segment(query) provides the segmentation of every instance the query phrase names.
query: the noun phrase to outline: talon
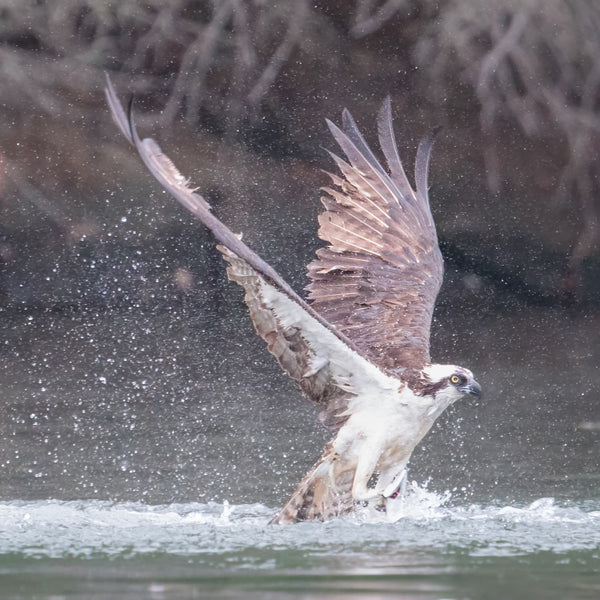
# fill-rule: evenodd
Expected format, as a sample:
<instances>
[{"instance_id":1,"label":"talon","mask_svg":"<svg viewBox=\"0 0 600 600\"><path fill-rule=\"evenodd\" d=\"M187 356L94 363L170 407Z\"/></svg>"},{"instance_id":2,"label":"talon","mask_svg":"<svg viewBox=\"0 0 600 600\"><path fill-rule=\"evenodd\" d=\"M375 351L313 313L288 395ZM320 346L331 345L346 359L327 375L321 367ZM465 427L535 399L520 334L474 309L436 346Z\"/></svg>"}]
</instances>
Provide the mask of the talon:
<instances>
[{"instance_id":1,"label":"talon","mask_svg":"<svg viewBox=\"0 0 600 600\"><path fill-rule=\"evenodd\" d=\"M385 488L383 495L384 497L394 499L401 495L405 495L404 494L406 490L407 480L407 469L403 469L403 471L397 476L394 479L390 485Z\"/></svg>"}]
</instances>

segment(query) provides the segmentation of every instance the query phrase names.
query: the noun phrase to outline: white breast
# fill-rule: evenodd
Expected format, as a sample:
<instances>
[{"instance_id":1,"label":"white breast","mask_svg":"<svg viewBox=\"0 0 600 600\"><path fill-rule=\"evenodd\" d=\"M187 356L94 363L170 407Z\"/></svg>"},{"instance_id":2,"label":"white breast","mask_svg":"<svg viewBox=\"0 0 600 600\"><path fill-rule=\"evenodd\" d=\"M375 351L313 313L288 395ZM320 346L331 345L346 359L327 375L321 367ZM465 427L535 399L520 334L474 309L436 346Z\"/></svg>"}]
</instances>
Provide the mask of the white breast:
<instances>
[{"instance_id":1,"label":"white breast","mask_svg":"<svg viewBox=\"0 0 600 600\"><path fill-rule=\"evenodd\" d=\"M439 413L432 398L415 396L409 389L403 387L400 391L382 390L379 395L368 398L358 396L351 405L352 414L346 423L340 430L334 441L334 448L338 454L356 465L357 477L362 479L357 488L365 487L374 472L379 473L379 479L376 487L371 491L373 496L380 494L405 467L416 445L428 431Z\"/></svg>"}]
</instances>

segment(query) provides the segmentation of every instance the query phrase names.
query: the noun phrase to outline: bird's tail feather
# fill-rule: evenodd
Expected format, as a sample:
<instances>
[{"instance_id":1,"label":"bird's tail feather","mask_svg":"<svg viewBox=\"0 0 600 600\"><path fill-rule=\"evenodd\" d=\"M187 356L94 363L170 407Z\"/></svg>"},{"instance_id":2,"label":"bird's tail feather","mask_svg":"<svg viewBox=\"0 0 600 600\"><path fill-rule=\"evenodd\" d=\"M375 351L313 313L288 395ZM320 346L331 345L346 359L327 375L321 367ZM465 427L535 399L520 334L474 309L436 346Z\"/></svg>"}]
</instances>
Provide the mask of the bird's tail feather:
<instances>
[{"instance_id":1,"label":"bird's tail feather","mask_svg":"<svg viewBox=\"0 0 600 600\"><path fill-rule=\"evenodd\" d=\"M278 514L272 519L271 523L282 524L313 520L326 520L350 512L354 506L354 501L352 497L352 486L354 474L354 470L349 464L342 461L330 444L325 449L324 454L299 484L288 501Z\"/></svg>"}]
</instances>

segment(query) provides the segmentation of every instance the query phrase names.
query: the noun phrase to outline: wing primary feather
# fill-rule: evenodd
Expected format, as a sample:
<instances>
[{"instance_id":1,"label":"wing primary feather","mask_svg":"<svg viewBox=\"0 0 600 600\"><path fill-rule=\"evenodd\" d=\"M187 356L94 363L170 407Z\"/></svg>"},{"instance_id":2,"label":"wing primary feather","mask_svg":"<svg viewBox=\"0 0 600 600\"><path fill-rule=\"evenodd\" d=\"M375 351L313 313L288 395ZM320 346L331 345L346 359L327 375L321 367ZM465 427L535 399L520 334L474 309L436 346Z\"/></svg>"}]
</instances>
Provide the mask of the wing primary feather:
<instances>
[{"instance_id":1,"label":"wing primary feather","mask_svg":"<svg viewBox=\"0 0 600 600\"><path fill-rule=\"evenodd\" d=\"M336 228L344 232L348 236L352 236L359 239L364 241L380 249L381 249L385 246L383 244L367 237L356 232L333 220L329 221L329 223L332 227Z\"/></svg>"},{"instance_id":2,"label":"wing primary feather","mask_svg":"<svg viewBox=\"0 0 600 600\"><path fill-rule=\"evenodd\" d=\"M415 195L405 172L398 152L392 119L391 102L390 96L387 96L380 110L377 121L379 139L381 147L387 161L393 179L403 196L414 203Z\"/></svg>"},{"instance_id":3,"label":"wing primary feather","mask_svg":"<svg viewBox=\"0 0 600 600\"><path fill-rule=\"evenodd\" d=\"M380 224L383 232L389 228L387 224L371 212L365 207L352 199L352 198L329 188L322 188L322 190L328 194L337 202L341 204L343 202L353 206L356 210L365 214L371 219ZM354 218L358 219L359 218L353 215Z\"/></svg>"},{"instance_id":4,"label":"wing primary feather","mask_svg":"<svg viewBox=\"0 0 600 600\"><path fill-rule=\"evenodd\" d=\"M350 246L358 251L375 256L380 256L377 252L360 245L360 244L349 241L347 238L341 238L331 235L332 241L337 242L342 246Z\"/></svg>"},{"instance_id":5,"label":"wing primary feather","mask_svg":"<svg viewBox=\"0 0 600 600\"><path fill-rule=\"evenodd\" d=\"M133 145L134 143L129 120L122 106L117 97L114 87L110 78L106 72L105 74L106 82L105 95L114 121L125 138ZM129 111L133 101L133 95L129 99L128 105Z\"/></svg>"},{"instance_id":6,"label":"wing primary feather","mask_svg":"<svg viewBox=\"0 0 600 600\"><path fill-rule=\"evenodd\" d=\"M353 175L353 174L361 178L364 183L379 195L381 195L368 182L364 180L364 176L355 168L332 152L328 152L340 169L345 175L347 179ZM371 198L367 197L363 194L362 198L380 212L386 220L388 217L388 213L381 206L374 202ZM388 204L384 197L383 200Z\"/></svg>"},{"instance_id":7,"label":"wing primary feather","mask_svg":"<svg viewBox=\"0 0 600 600\"><path fill-rule=\"evenodd\" d=\"M357 210L355 211L348 212L347 217L348 219L361 227L368 229L373 232L379 239L388 228L384 226L381 230L365 220L364 218L360 218L357 212L362 212L362 207L356 203L351 206L356 206ZM359 236L364 238L377 245L382 246L374 239L366 238L365 236L358 234ZM324 201L322 202L329 211L332 212L327 203L328 198L324 196ZM333 195L329 190L327 193ZM328 222L332 222L331 218ZM357 236L357 233L353 234Z\"/></svg>"},{"instance_id":8,"label":"wing primary feather","mask_svg":"<svg viewBox=\"0 0 600 600\"><path fill-rule=\"evenodd\" d=\"M382 214L385 220L389 218L388 211L391 206L399 206L414 218L419 220L419 209L416 203L412 201L415 193L410 189L410 195L406 196L400 192L396 185L388 175L372 168L370 164L363 156L346 134L331 122L327 120L329 127L351 164L345 161L332 152L328 151L347 181L353 184L352 178L359 178L361 185L380 198L381 202L376 204L364 190L360 190L363 201L368 202ZM387 196L365 175L369 170L374 173L387 192Z\"/></svg>"},{"instance_id":9,"label":"wing primary feather","mask_svg":"<svg viewBox=\"0 0 600 600\"><path fill-rule=\"evenodd\" d=\"M417 193L421 196L423 202L426 207L429 224L433 226L433 220L430 209L428 194L428 169L432 151L433 144L437 135L441 131L442 127L437 127L428 134L420 143L417 150L415 165L415 180Z\"/></svg>"},{"instance_id":10,"label":"wing primary feather","mask_svg":"<svg viewBox=\"0 0 600 600\"><path fill-rule=\"evenodd\" d=\"M380 197L383 202L383 206L387 207L389 200L399 203L399 191L389 176L377 162L377 167L373 166L369 160L351 138L331 121L327 119L326 121L332 134L349 160L356 174L359 175L366 185L370 188ZM366 175L370 170L390 194L390 198L386 198L376 186L367 179ZM362 137L362 144L366 145ZM369 151L376 161L370 150Z\"/></svg>"},{"instance_id":11,"label":"wing primary feather","mask_svg":"<svg viewBox=\"0 0 600 600\"><path fill-rule=\"evenodd\" d=\"M354 119L348 110L344 109L342 113L342 117L343 131L358 150L369 163L373 169L377 170L384 178L387 174L367 144Z\"/></svg>"}]
</instances>

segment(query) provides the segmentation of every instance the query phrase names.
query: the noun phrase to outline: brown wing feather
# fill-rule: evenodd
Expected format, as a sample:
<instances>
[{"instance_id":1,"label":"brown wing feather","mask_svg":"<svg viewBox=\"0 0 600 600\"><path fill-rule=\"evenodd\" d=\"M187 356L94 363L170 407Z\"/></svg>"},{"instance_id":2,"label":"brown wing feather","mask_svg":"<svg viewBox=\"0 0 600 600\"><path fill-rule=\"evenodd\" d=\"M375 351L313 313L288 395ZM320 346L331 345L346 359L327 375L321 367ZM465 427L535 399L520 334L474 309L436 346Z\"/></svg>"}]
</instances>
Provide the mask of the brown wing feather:
<instances>
[{"instance_id":1,"label":"brown wing feather","mask_svg":"<svg viewBox=\"0 0 600 600\"><path fill-rule=\"evenodd\" d=\"M326 211L319 216L319 236L330 244L317 252L317 259L308 266L308 273L312 281L308 288L312 306L331 323L352 340L367 358L389 371L405 368L419 368L430 361L429 342L432 313L443 275L443 262L429 205L427 189L427 170L434 135L424 138L419 147L415 166L416 192L408 181L397 152L391 120L389 98L384 104L378 120L380 142L392 175L386 172L370 150L347 110L343 115L344 131L329 122L330 129L350 162L333 155L343 177L332 175L332 187L324 188L326 195L322 199Z\"/></svg>"},{"instance_id":2,"label":"brown wing feather","mask_svg":"<svg viewBox=\"0 0 600 600\"><path fill-rule=\"evenodd\" d=\"M250 265L223 246L219 245L218 249L229 264L227 271L229 279L237 283L245 289L244 300L248 307L255 329L266 343L269 351L277 360L284 371L298 383L303 392L314 401L324 406L324 410L319 414L319 420L325 425L331 428L340 428L349 416L345 412L348 407L348 402L355 396L336 385L335 370L325 356L318 356L316 348L311 346L298 327L285 327L264 300L262 287L265 283L260 276Z\"/></svg>"}]
</instances>

